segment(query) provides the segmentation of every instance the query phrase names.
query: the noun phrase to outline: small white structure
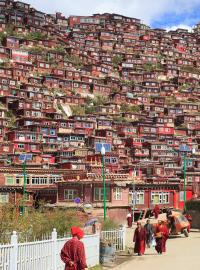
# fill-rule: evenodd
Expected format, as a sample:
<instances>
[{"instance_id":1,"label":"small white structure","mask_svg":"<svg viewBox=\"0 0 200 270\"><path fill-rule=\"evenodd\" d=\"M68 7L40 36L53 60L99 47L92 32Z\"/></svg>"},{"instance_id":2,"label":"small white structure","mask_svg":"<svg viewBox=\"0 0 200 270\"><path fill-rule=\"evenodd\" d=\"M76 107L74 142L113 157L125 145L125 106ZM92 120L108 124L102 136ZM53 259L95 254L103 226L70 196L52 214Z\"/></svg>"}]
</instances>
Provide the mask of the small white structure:
<instances>
[{"instance_id":1,"label":"small white structure","mask_svg":"<svg viewBox=\"0 0 200 270\"><path fill-rule=\"evenodd\" d=\"M64 270L64 265L60 258L60 252L64 244L69 238L58 239L56 229L54 229L52 233L51 239L47 240L32 242L22 243L18 243L18 237L16 232L14 231L11 237L11 244L7 245L0 245L0 269L3 270ZM99 264L99 250L100 236L97 234L93 235L86 235L83 240L85 245L88 267L92 267Z\"/></svg>"}]
</instances>

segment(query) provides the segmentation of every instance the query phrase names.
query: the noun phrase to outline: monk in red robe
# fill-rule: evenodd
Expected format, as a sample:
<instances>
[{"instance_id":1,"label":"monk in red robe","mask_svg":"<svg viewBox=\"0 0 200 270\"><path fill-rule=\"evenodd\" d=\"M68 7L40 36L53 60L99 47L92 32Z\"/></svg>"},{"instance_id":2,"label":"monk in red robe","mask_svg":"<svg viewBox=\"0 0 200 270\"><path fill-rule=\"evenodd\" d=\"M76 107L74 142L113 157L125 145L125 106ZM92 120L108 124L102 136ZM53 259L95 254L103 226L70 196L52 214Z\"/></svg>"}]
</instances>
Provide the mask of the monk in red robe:
<instances>
[{"instance_id":1,"label":"monk in red robe","mask_svg":"<svg viewBox=\"0 0 200 270\"><path fill-rule=\"evenodd\" d=\"M138 253L138 256L140 256L144 254L145 250L146 242L145 244L146 236L146 232L144 228L142 227L140 222L137 223L137 229L136 227L133 239L133 242L135 242L134 253Z\"/></svg>"},{"instance_id":2,"label":"monk in red robe","mask_svg":"<svg viewBox=\"0 0 200 270\"><path fill-rule=\"evenodd\" d=\"M156 246L155 248L158 253L161 254L164 252L166 252L166 242L169 237L169 231L167 227L163 221L161 221L156 228L155 234L156 240Z\"/></svg>"},{"instance_id":3,"label":"monk in red robe","mask_svg":"<svg viewBox=\"0 0 200 270\"><path fill-rule=\"evenodd\" d=\"M190 233L191 226L192 222L192 217L189 213L185 213L185 216L189 223L187 230L188 230L188 233Z\"/></svg>"},{"instance_id":4,"label":"monk in red robe","mask_svg":"<svg viewBox=\"0 0 200 270\"><path fill-rule=\"evenodd\" d=\"M153 210L154 215L155 219L157 219L160 213L160 209L158 205L155 205L154 209Z\"/></svg>"},{"instance_id":5,"label":"monk in red robe","mask_svg":"<svg viewBox=\"0 0 200 270\"><path fill-rule=\"evenodd\" d=\"M71 229L72 237L73 235L72 239L66 242L61 251L61 255L60 255L62 260L65 264L65 270L86 270L87 268L85 252L84 245L80 240L84 235L83 231L80 228L76 227L72 227Z\"/></svg>"},{"instance_id":6,"label":"monk in red robe","mask_svg":"<svg viewBox=\"0 0 200 270\"><path fill-rule=\"evenodd\" d=\"M131 212L130 211L127 215L127 224L130 229L132 227L133 217L133 216Z\"/></svg>"}]
</instances>

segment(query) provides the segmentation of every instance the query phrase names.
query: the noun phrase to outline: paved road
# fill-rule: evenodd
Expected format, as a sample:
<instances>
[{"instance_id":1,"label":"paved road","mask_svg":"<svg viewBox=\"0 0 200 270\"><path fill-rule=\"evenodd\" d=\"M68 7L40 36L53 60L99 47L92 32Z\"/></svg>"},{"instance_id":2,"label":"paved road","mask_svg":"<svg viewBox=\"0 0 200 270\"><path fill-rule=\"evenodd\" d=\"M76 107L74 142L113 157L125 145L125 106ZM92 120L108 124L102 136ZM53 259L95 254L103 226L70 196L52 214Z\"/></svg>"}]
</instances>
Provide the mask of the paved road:
<instances>
[{"instance_id":1,"label":"paved road","mask_svg":"<svg viewBox=\"0 0 200 270\"><path fill-rule=\"evenodd\" d=\"M179 236L175 238L167 240L167 253L162 255L158 255L153 248L146 251L146 255L139 257L134 255L132 260L121 265L113 269L130 270L134 269L145 270L167 270L171 269L178 270L200 270L200 232L199 231L195 232L192 232L188 238L183 237Z\"/></svg>"}]
</instances>

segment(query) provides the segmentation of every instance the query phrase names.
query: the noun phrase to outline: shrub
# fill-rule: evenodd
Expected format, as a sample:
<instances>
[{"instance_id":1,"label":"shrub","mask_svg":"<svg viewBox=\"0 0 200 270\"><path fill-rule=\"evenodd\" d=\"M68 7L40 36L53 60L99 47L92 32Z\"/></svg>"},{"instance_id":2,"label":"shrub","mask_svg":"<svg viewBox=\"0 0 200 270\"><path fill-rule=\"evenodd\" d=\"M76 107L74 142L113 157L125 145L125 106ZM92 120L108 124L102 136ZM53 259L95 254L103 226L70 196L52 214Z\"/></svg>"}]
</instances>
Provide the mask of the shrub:
<instances>
[{"instance_id":1,"label":"shrub","mask_svg":"<svg viewBox=\"0 0 200 270\"><path fill-rule=\"evenodd\" d=\"M187 201L186 204L186 209L189 210L194 210L200 212L200 200L189 200L191 201Z\"/></svg>"},{"instance_id":2,"label":"shrub","mask_svg":"<svg viewBox=\"0 0 200 270\"><path fill-rule=\"evenodd\" d=\"M102 222L102 230L110 230L119 228L119 224L115 221L110 219L106 219L106 220Z\"/></svg>"},{"instance_id":3,"label":"shrub","mask_svg":"<svg viewBox=\"0 0 200 270\"><path fill-rule=\"evenodd\" d=\"M62 209L53 209L49 210L41 206L38 210L32 208L26 211L26 212L23 216L19 215L18 209L10 204L0 205L0 242L5 242L9 241L10 235L14 230L18 232L20 242L27 240L32 241L36 238L37 239L42 239L43 236L51 234L53 228L56 228L58 235L62 236L65 234L70 234L70 229L72 225L81 226L84 224L86 220L85 216L80 216L79 212L69 209L66 210Z\"/></svg>"}]
</instances>

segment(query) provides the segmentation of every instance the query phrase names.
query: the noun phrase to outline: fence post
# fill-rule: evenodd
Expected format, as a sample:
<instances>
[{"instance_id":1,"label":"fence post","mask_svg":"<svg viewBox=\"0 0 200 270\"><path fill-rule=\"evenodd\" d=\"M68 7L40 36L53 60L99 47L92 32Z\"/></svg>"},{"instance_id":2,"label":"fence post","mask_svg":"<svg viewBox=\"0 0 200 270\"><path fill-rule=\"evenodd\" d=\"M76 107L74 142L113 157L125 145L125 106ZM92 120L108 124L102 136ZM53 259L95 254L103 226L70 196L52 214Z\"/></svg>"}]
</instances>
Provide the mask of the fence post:
<instances>
[{"instance_id":1,"label":"fence post","mask_svg":"<svg viewBox=\"0 0 200 270\"><path fill-rule=\"evenodd\" d=\"M55 228L54 227L52 234L52 242L53 240L52 245L52 249L53 255L52 253L53 266L52 270L57 270L57 232Z\"/></svg>"},{"instance_id":2,"label":"fence post","mask_svg":"<svg viewBox=\"0 0 200 270\"><path fill-rule=\"evenodd\" d=\"M123 226L123 230L122 228L123 232L122 234L123 236L123 251L125 251L126 241L126 226Z\"/></svg>"},{"instance_id":3,"label":"fence post","mask_svg":"<svg viewBox=\"0 0 200 270\"><path fill-rule=\"evenodd\" d=\"M13 270L17 270L18 256L18 237L16 231L13 231L13 234L11 236L11 245L13 245L13 247L10 256L11 254L10 260L11 264L11 268L9 269Z\"/></svg>"}]
</instances>

